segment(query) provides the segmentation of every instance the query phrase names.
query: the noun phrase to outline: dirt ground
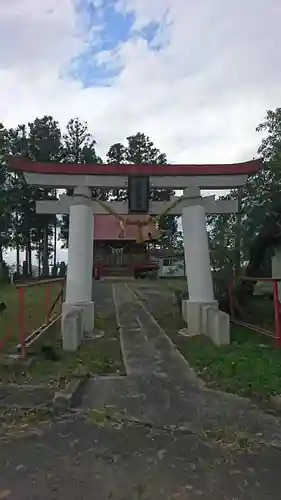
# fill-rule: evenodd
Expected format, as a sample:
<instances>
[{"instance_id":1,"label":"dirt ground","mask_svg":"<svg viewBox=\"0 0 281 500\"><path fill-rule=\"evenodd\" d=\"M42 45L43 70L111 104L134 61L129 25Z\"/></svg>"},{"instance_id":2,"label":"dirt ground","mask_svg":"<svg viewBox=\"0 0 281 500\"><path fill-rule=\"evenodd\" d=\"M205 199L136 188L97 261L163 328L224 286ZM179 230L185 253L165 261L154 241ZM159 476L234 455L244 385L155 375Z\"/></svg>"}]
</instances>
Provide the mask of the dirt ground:
<instances>
[{"instance_id":1,"label":"dirt ground","mask_svg":"<svg viewBox=\"0 0 281 500\"><path fill-rule=\"evenodd\" d=\"M23 500L78 499L151 500L180 500L211 499L222 500L281 499L280 461L281 457L281 427L278 417L264 414L247 400L208 389L198 380L186 361L175 348L168 337L130 287L123 283L112 286L96 286L95 294L104 294L104 308L107 303L107 294L112 292L116 311L126 376L94 377L90 381L80 406L59 419L43 417L43 421L9 420L2 424L0 435L0 499ZM162 292L163 312L169 300L169 293Z\"/></svg>"}]
</instances>

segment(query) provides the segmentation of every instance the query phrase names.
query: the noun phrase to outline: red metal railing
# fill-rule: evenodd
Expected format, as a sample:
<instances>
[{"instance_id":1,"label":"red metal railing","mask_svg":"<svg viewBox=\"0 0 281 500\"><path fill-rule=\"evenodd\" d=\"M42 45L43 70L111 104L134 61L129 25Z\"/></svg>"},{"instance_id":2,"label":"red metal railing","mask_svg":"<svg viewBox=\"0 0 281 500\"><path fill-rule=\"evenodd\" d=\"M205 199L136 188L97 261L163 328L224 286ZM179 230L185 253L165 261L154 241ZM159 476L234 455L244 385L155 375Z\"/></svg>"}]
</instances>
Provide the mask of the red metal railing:
<instances>
[{"instance_id":1,"label":"red metal railing","mask_svg":"<svg viewBox=\"0 0 281 500\"><path fill-rule=\"evenodd\" d=\"M271 337L275 337L277 345L281 347L281 306L278 283L281 283L281 278L262 278L236 277L235 279L230 281L228 288L230 312L231 322L248 328ZM273 311L271 310L270 297L266 294L269 306L265 312L261 307L261 302L259 302L258 297L259 297L261 301L262 293L256 297L252 303L254 307L252 311L252 317L254 312L256 319L254 323L250 320L247 319L247 314L244 314L246 306L245 304L237 304L233 287L239 282L252 282L255 287L255 283L268 283L272 284L272 299ZM237 305L238 305L240 314L237 318ZM267 327L263 324L257 324L257 322L264 323L264 319ZM261 313L259 313L259 308L261 309ZM268 329L268 323L270 326Z\"/></svg>"},{"instance_id":2,"label":"red metal railing","mask_svg":"<svg viewBox=\"0 0 281 500\"><path fill-rule=\"evenodd\" d=\"M16 346L17 352L19 352L21 357L25 356L27 348L31 345L58 320L61 314L61 308L64 292L64 286L65 280L60 277L55 279L44 280L22 283L18 283L14 286L18 291L18 306L16 311L11 311L16 314L6 328L6 331L0 340L0 351L4 351L8 341L12 336L16 343L18 339L18 343ZM37 325L30 327L27 317L28 308L32 306L28 300L27 292L32 287L44 287L44 293L41 300L36 304L36 311L32 310L32 319L29 315L29 320L32 320L32 325ZM57 282L61 286L56 287L54 286ZM9 302L6 307L9 311ZM3 313L7 314L8 310Z\"/></svg>"}]
</instances>

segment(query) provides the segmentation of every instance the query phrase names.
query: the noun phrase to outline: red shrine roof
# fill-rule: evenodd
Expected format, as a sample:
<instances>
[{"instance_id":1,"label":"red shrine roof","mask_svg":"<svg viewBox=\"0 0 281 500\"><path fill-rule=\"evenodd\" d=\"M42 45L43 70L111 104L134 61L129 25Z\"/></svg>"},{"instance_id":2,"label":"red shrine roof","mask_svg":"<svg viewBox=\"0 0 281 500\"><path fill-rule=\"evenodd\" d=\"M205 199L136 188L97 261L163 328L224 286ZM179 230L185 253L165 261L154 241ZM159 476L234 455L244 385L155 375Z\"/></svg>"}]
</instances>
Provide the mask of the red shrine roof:
<instances>
[{"instance_id":1,"label":"red shrine roof","mask_svg":"<svg viewBox=\"0 0 281 500\"><path fill-rule=\"evenodd\" d=\"M126 225L125 237L120 238L120 224L117 218L111 215L95 215L94 218L94 239L99 241L104 240L113 240L128 241L136 240L138 230L137 226L130 225Z\"/></svg>"},{"instance_id":2,"label":"red shrine roof","mask_svg":"<svg viewBox=\"0 0 281 500\"><path fill-rule=\"evenodd\" d=\"M159 176L171 175L175 176L210 175L248 175L256 173L260 170L263 162L259 159L255 159L247 162L228 164L212 164L198 165L194 164L188 165L164 164L160 165L156 164L96 164L70 164L46 162L37 162L18 156L8 156L8 163L13 170L34 173L65 175L71 174L76 175L140 175Z\"/></svg>"}]
</instances>

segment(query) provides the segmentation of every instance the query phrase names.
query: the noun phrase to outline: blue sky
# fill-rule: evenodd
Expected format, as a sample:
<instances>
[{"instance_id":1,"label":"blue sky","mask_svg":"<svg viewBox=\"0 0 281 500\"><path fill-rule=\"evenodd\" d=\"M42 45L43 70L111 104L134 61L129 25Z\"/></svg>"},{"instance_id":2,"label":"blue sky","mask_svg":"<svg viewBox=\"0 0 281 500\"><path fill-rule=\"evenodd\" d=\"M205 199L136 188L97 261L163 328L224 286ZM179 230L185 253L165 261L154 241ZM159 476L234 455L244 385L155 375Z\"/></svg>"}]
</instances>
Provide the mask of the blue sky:
<instances>
[{"instance_id":1,"label":"blue sky","mask_svg":"<svg viewBox=\"0 0 281 500\"><path fill-rule=\"evenodd\" d=\"M96 8L92 3L87 0L81 0L77 8L80 15L83 17L85 28L89 35L89 43L87 49L73 61L72 75L82 81L84 88L95 86L102 86L111 85L113 79L119 75L122 69L121 67L112 67L108 64L98 62L98 56L105 51L114 51L122 44L136 37L141 38L146 41L150 50L159 50L159 45L152 45L159 26L154 20L149 22L139 30L134 30L134 24L136 20L136 12L122 12L117 9L117 4L116 0L107 0L102 7ZM98 31L99 37L95 36Z\"/></svg>"}]
</instances>

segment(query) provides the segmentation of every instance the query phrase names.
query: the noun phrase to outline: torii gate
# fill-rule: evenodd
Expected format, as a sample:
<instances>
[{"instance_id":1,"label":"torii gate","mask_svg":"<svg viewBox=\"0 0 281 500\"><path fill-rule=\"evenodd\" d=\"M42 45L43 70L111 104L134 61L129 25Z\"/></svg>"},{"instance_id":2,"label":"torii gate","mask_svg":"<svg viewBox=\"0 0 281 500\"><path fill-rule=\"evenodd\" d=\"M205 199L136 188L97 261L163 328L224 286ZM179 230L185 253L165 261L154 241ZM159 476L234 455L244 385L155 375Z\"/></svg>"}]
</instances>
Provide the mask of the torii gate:
<instances>
[{"instance_id":1,"label":"torii gate","mask_svg":"<svg viewBox=\"0 0 281 500\"><path fill-rule=\"evenodd\" d=\"M92 300L92 280L93 246L94 214L106 214L109 209L120 215L143 212L143 199L140 203L141 210L136 206L132 208L132 204L136 204L136 199L129 198L129 202L109 202L106 207L97 200L92 200L91 188L124 189L133 186L134 179L141 184L141 178L149 188L184 190L184 197L167 202L147 202L147 214L154 215L159 214L170 204L170 215L182 215L182 221L186 271L190 299L184 304L189 325L194 331L199 330L202 322L202 310L205 305L215 305L205 215L207 213L234 213L238 211L237 200L215 200L215 196L201 197L200 189L231 189L243 186L249 175L257 173L261 167L261 160L225 165L206 165L108 164L70 164L34 162L25 158L13 156L9 158L9 166L16 171L23 171L27 184L48 188L74 188L73 196L61 196L59 201L38 201L36 207L37 213L70 214L67 282L66 287L66 296L62 312L62 327L63 349L68 350L77 350L81 341L80 327L77 321L71 329L64 319L79 311L83 333L92 332L94 327L94 304Z\"/></svg>"}]
</instances>

